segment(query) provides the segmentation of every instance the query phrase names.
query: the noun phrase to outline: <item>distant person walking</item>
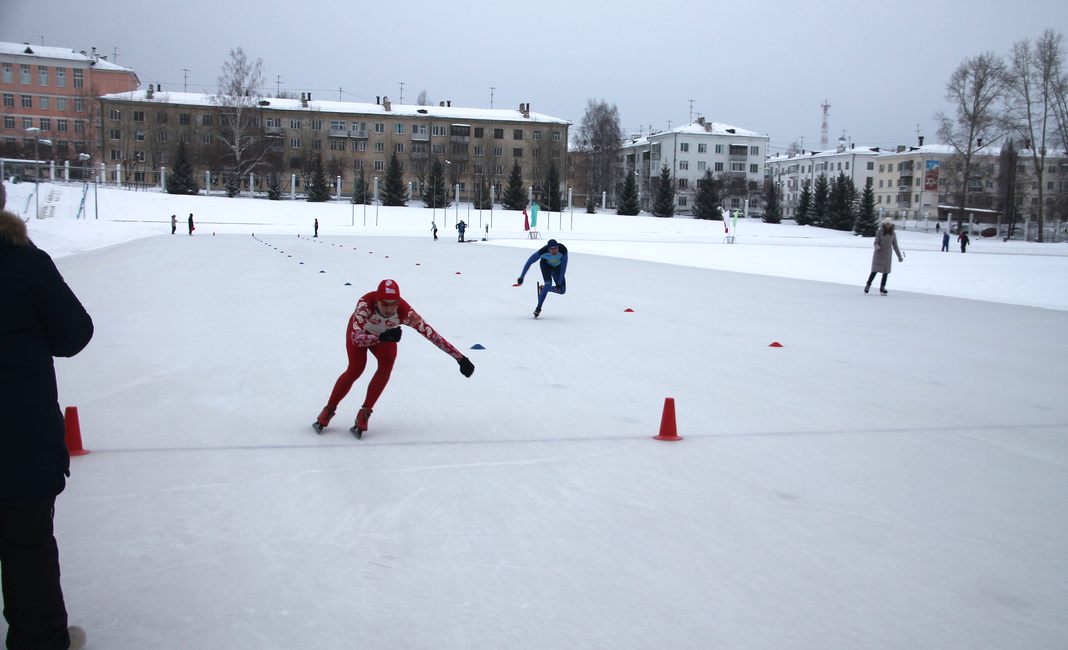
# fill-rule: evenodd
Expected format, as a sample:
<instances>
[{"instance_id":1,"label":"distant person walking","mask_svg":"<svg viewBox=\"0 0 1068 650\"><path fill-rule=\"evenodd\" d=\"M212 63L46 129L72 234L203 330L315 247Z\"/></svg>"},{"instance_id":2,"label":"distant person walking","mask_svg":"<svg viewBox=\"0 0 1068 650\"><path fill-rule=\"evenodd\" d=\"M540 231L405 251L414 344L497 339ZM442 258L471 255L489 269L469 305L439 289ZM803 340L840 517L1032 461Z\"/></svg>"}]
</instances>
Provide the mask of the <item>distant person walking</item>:
<instances>
[{"instance_id":1,"label":"distant person walking","mask_svg":"<svg viewBox=\"0 0 1068 650\"><path fill-rule=\"evenodd\" d=\"M880 288L880 294L887 295L886 285L887 277L891 270L892 258L892 253L896 253L900 263L904 260L898 245L894 225L891 218L886 217L883 221L875 236L873 244L874 248L870 275L864 288L864 293L868 293L872 283L877 273L882 273Z\"/></svg>"},{"instance_id":2,"label":"distant person walking","mask_svg":"<svg viewBox=\"0 0 1068 650\"><path fill-rule=\"evenodd\" d=\"M948 252L950 240L950 236L948 230L943 232L941 252Z\"/></svg>"},{"instance_id":3,"label":"distant person walking","mask_svg":"<svg viewBox=\"0 0 1068 650\"><path fill-rule=\"evenodd\" d=\"M438 241L438 229L436 225L436 222L432 221L432 229L431 229L434 241Z\"/></svg>"},{"instance_id":4,"label":"distant person walking","mask_svg":"<svg viewBox=\"0 0 1068 650\"><path fill-rule=\"evenodd\" d=\"M317 217L314 221L314 233L313 237L318 238L319 224Z\"/></svg>"},{"instance_id":5,"label":"distant person walking","mask_svg":"<svg viewBox=\"0 0 1068 650\"><path fill-rule=\"evenodd\" d=\"M2 575L3 613L8 625L6 647L12 649L83 648L86 634L79 628L69 626L62 590L58 547L54 532L55 499L64 489L70 466L63 415L60 410L53 357L73 357L92 340L93 322L48 255L29 240L24 222L12 212L0 211L0 304L4 305L0 319L0 490L0 571Z\"/></svg>"},{"instance_id":6,"label":"distant person walking","mask_svg":"<svg viewBox=\"0 0 1068 650\"><path fill-rule=\"evenodd\" d=\"M458 242L465 242L465 232L468 225L462 220L457 223L455 227L458 231Z\"/></svg>"},{"instance_id":7,"label":"distant person walking","mask_svg":"<svg viewBox=\"0 0 1068 650\"><path fill-rule=\"evenodd\" d=\"M195 229L194 222L193 214L190 212L188 219L188 232L189 236L192 236Z\"/></svg>"},{"instance_id":8,"label":"distant person walking","mask_svg":"<svg viewBox=\"0 0 1068 650\"><path fill-rule=\"evenodd\" d=\"M173 235L176 233L177 223L176 215L172 213L171 218L171 234Z\"/></svg>"},{"instance_id":9,"label":"distant person walking","mask_svg":"<svg viewBox=\"0 0 1068 650\"><path fill-rule=\"evenodd\" d=\"M965 254L967 246L971 242L967 232L962 228L961 232L957 239L960 243L961 252Z\"/></svg>"}]
</instances>

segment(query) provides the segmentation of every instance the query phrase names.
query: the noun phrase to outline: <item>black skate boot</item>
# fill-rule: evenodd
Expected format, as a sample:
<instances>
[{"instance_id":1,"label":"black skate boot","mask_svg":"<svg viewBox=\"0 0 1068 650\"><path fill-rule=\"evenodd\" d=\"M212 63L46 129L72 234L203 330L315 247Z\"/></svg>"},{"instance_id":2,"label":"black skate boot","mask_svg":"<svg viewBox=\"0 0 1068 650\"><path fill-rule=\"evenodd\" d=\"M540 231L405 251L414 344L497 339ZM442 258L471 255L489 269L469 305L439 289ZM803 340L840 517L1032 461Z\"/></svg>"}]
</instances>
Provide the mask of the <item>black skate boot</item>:
<instances>
[{"instance_id":1,"label":"black skate boot","mask_svg":"<svg viewBox=\"0 0 1068 650\"><path fill-rule=\"evenodd\" d=\"M322 410L316 420L312 425L317 434L321 434L324 429L329 423L335 413L335 409L327 405Z\"/></svg>"},{"instance_id":2,"label":"black skate boot","mask_svg":"<svg viewBox=\"0 0 1068 650\"><path fill-rule=\"evenodd\" d=\"M369 418L372 413L372 409L368 407L364 407L359 410L354 426L349 430L357 439L361 439L363 434L368 428Z\"/></svg>"}]
</instances>

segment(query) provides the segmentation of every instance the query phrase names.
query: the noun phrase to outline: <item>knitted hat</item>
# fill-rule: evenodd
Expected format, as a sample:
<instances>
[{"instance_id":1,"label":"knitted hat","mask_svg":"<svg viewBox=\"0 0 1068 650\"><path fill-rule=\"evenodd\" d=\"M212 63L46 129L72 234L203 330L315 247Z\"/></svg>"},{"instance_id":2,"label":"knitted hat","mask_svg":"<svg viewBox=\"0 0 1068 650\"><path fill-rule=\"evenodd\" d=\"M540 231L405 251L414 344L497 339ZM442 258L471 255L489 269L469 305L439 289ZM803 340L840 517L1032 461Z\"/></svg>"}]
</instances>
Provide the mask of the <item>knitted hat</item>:
<instances>
[{"instance_id":1,"label":"knitted hat","mask_svg":"<svg viewBox=\"0 0 1068 650\"><path fill-rule=\"evenodd\" d=\"M547 247L550 248L558 247L558 242L554 239L550 239L547 243Z\"/></svg>"},{"instance_id":2,"label":"knitted hat","mask_svg":"<svg viewBox=\"0 0 1068 650\"><path fill-rule=\"evenodd\" d=\"M399 287L395 281L391 279L385 279L380 282L376 292L376 298L378 301L393 300L399 300L400 296Z\"/></svg>"}]
</instances>

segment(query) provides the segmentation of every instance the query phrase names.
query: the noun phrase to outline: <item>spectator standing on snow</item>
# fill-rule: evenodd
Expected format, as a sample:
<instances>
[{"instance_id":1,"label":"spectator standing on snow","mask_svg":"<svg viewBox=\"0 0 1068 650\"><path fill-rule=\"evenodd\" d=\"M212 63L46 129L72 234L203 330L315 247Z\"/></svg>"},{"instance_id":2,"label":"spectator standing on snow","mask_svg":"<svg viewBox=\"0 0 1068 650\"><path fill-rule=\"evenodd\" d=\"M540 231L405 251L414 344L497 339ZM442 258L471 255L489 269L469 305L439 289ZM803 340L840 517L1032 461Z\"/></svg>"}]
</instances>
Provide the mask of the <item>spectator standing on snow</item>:
<instances>
[{"instance_id":1,"label":"spectator standing on snow","mask_svg":"<svg viewBox=\"0 0 1068 650\"><path fill-rule=\"evenodd\" d=\"M960 243L961 252L964 253L966 252L966 248L970 242L970 239L967 232L962 228L960 235L958 236L958 240Z\"/></svg>"},{"instance_id":2,"label":"spectator standing on snow","mask_svg":"<svg viewBox=\"0 0 1068 650\"><path fill-rule=\"evenodd\" d=\"M465 242L465 233L467 224L462 220L457 223L455 227L458 231L458 242Z\"/></svg>"},{"instance_id":3,"label":"spectator standing on snow","mask_svg":"<svg viewBox=\"0 0 1068 650\"><path fill-rule=\"evenodd\" d=\"M540 270L543 276L544 284L537 282L537 304L533 313L535 318L539 317L545 299L550 291L563 295L566 291L565 275L567 266L568 254L567 247L551 238L544 246L533 253L527 260L517 281L517 286L522 286L526 272L535 261L539 261Z\"/></svg>"},{"instance_id":4,"label":"spectator standing on snow","mask_svg":"<svg viewBox=\"0 0 1068 650\"><path fill-rule=\"evenodd\" d=\"M317 217L314 221L314 233L313 237L318 238L319 224Z\"/></svg>"},{"instance_id":5,"label":"spectator standing on snow","mask_svg":"<svg viewBox=\"0 0 1068 650\"><path fill-rule=\"evenodd\" d=\"M904 260L898 245L894 225L891 218L887 217L883 221L875 236L873 245L874 249L870 274L863 292L868 293L876 274L882 273L880 291L881 295L887 295L886 285L887 277L891 270L892 258L892 253L896 253L900 263Z\"/></svg>"},{"instance_id":6,"label":"spectator standing on snow","mask_svg":"<svg viewBox=\"0 0 1068 650\"><path fill-rule=\"evenodd\" d=\"M438 241L438 229L436 225L436 222L432 221L432 229L431 229L434 241Z\"/></svg>"},{"instance_id":7,"label":"spectator standing on snow","mask_svg":"<svg viewBox=\"0 0 1068 650\"><path fill-rule=\"evenodd\" d=\"M473 363L440 335L400 296L399 288L395 281L386 278L380 282L377 290L364 294L358 301L354 312L349 320L346 339L347 367L337 380L325 406L312 426L320 433L329 423L339 404L365 369L368 351L377 359L378 366L369 383L363 404L350 431L359 439L368 428L369 418L378 399L388 383L397 354L398 343L401 337L401 324L410 327L458 362L461 374L469 378L474 371Z\"/></svg>"},{"instance_id":8,"label":"spectator standing on snow","mask_svg":"<svg viewBox=\"0 0 1068 650\"><path fill-rule=\"evenodd\" d=\"M11 212L0 211L0 350L0 570L3 582L4 616L8 623L7 648L81 648L86 638L81 628L69 627L61 585L58 549L53 527L54 507L57 495L63 492L70 465L63 416L60 410L53 357L74 357L92 339L94 323L46 253L36 248L27 236L25 223Z\"/></svg>"},{"instance_id":9,"label":"spectator standing on snow","mask_svg":"<svg viewBox=\"0 0 1068 650\"><path fill-rule=\"evenodd\" d=\"M193 215L194 214L190 213L188 219L188 233L191 237L195 229Z\"/></svg>"},{"instance_id":10,"label":"spectator standing on snow","mask_svg":"<svg viewBox=\"0 0 1068 650\"><path fill-rule=\"evenodd\" d=\"M948 230L943 232L942 245L941 252L948 252L950 237Z\"/></svg>"},{"instance_id":11,"label":"spectator standing on snow","mask_svg":"<svg viewBox=\"0 0 1068 650\"><path fill-rule=\"evenodd\" d=\"M171 227L172 231L171 234L173 235L176 233L177 223L176 215L172 213L171 218Z\"/></svg>"}]
</instances>

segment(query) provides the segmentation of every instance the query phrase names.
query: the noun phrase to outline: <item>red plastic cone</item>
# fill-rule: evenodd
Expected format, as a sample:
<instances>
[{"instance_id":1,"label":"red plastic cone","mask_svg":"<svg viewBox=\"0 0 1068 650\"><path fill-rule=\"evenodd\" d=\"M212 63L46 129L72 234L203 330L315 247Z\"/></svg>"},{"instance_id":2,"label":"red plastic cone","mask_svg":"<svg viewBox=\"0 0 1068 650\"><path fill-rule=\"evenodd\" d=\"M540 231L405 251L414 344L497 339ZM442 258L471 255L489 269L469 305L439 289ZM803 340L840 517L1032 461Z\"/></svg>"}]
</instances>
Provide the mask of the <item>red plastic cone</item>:
<instances>
[{"instance_id":1,"label":"red plastic cone","mask_svg":"<svg viewBox=\"0 0 1068 650\"><path fill-rule=\"evenodd\" d=\"M635 311L631 308L627 308L623 311L626 313L632 313Z\"/></svg>"},{"instance_id":2,"label":"red plastic cone","mask_svg":"<svg viewBox=\"0 0 1068 650\"><path fill-rule=\"evenodd\" d=\"M783 345L777 341L775 341L768 345L770 346L767 347L783 347Z\"/></svg>"},{"instance_id":3,"label":"red plastic cone","mask_svg":"<svg viewBox=\"0 0 1068 650\"><path fill-rule=\"evenodd\" d=\"M83 449L77 407L73 406L67 406L64 414L65 430L65 441L68 451L71 456L78 456L88 454L90 451Z\"/></svg>"},{"instance_id":4,"label":"red plastic cone","mask_svg":"<svg viewBox=\"0 0 1068 650\"><path fill-rule=\"evenodd\" d=\"M677 441L683 439L677 435L674 402L674 398L665 398L665 400L659 434L653 438L658 440L671 441Z\"/></svg>"}]
</instances>

